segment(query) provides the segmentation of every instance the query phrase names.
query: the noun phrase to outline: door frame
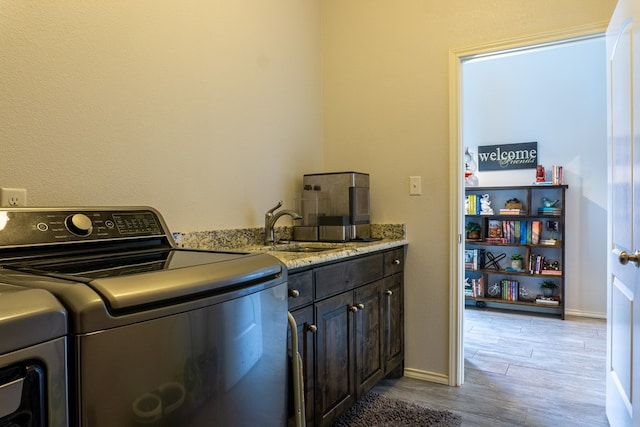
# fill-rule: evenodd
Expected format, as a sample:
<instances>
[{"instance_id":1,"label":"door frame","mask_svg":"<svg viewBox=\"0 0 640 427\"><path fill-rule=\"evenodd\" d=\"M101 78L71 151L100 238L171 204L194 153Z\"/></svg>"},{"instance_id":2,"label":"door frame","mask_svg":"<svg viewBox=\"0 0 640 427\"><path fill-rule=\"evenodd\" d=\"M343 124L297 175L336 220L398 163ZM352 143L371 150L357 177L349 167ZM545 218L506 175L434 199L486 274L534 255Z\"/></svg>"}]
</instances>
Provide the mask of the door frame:
<instances>
[{"instance_id":1,"label":"door frame","mask_svg":"<svg viewBox=\"0 0 640 427\"><path fill-rule=\"evenodd\" d=\"M557 44L604 34L609 22L605 22L536 35L463 48L449 51L449 117L450 175L449 179L450 193L450 215L452 219L450 233L450 260L449 341L449 370L448 377L450 386L461 386L464 382L464 293L460 285L464 278L463 252L464 248L464 181L463 177L464 165L464 142L462 138L461 94L461 73L462 63L468 59Z\"/></svg>"}]
</instances>

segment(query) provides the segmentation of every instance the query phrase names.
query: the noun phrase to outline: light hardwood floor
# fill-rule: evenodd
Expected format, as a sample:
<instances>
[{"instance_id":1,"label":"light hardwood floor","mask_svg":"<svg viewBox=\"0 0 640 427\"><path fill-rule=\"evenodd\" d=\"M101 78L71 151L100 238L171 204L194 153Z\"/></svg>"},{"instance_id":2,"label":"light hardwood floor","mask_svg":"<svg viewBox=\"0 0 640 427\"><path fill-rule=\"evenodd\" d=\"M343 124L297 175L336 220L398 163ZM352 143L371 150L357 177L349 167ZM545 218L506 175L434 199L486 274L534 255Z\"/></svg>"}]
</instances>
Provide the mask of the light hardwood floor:
<instances>
[{"instance_id":1,"label":"light hardwood floor","mask_svg":"<svg viewBox=\"0 0 640 427\"><path fill-rule=\"evenodd\" d=\"M375 387L374 391L402 400L418 402L433 409L447 409L462 416L462 427L506 426L565 427L571 426L590 427L608 426L605 411L605 387L606 321L568 316L565 320L550 317L466 308L465 313L465 383L460 387L450 387L407 378L384 380Z\"/></svg>"}]
</instances>

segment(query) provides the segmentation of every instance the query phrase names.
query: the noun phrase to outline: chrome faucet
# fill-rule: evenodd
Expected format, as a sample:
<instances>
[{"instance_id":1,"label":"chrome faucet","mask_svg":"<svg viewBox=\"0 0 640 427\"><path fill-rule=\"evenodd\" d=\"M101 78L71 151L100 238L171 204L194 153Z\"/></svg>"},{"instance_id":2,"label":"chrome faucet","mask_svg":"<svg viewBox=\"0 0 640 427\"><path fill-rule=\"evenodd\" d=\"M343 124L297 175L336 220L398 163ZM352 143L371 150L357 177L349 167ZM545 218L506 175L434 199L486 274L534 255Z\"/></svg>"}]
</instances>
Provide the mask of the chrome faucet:
<instances>
[{"instance_id":1,"label":"chrome faucet","mask_svg":"<svg viewBox=\"0 0 640 427\"><path fill-rule=\"evenodd\" d=\"M274 213L276 210L282 206L283 202L279 201L277 205L271 209L266 212L265 217L265 233L264 244L267 245L271 244L275 244L275 240L274 227L277 220L281 217L285 215L291 216L294 220L298 219L302 219L302 216L296 212L292 210L284 210Z\"/></svg>"}]
</instances>

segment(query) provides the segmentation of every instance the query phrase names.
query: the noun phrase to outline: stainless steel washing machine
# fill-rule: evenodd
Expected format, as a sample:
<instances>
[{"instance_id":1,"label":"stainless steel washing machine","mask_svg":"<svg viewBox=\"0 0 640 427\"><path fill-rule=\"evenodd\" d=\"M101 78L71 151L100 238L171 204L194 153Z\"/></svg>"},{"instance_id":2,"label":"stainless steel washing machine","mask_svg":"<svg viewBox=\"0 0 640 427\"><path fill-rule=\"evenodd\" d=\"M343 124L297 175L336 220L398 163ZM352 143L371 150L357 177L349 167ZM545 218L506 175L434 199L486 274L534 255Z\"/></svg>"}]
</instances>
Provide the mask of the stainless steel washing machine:
<instances>
[{"instance_id":1,"label":"stainless steel washing machine","mask_svg":"<svg viewBox=\"0 0 640 427\"><path fill-rule=\"evenodd\" d=\"M107 427L148 426L282 426L287 421L287 306L286 267L270 255L212 252L177 248L160 214L150 207L121 208L48 208L0 209L0 281L49 291L64 305L69 317L68 352L70 425L75 426Z\"/></svg>"},{"instance_id":2,"label":"stainless steel washing machine","mask_svg":"<svg viewBox=\"0 0 640 427\"><path fill-rule=\"evenodd\" d=\"M68 427L67 407L66 352L67 317L64 308L51 294L43 290L24 288L0 283L0 427Z\"/></svg>"}]
</instances>

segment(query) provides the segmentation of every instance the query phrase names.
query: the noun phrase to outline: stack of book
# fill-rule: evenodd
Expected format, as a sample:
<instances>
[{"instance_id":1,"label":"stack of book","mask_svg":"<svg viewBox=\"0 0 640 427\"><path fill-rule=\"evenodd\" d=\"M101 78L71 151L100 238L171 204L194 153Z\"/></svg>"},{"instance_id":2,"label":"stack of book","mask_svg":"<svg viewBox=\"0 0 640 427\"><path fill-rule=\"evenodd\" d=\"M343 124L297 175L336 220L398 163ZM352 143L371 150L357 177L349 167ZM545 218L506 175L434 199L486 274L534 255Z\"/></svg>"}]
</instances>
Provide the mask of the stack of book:
<instances>
[{"instance_id":1,"label":"stack of book","mask_svg":"<svg viewBox=\"0 0 640 427\"><path fill-rule=\"evenodd\" d=\"M488 232L485 240L488 242L510 244L532 244L536 245L540 243L540 235L542 228L542 221L517 221L507 220L503 221L499 220L488 220Z\"/></svg>"},{"instance_id":2,"label":"stack of book","mask_svg":"<svg viewBox=\"0 0 640 427\"><path fill-rule=\"evenodd\" d=\"M484 249L466 249L464 254L465 256L465 269L470 270L477 270L484 267Z\"/></svg>"},{"instance_id":3,"label":"stack of book","mask_svg":"<svg viewBox=\"0 0 640 427\"><path fill-rule=\"evenodd\" d=\"M540 295L535 299L536 304L545 305L559 305L559 299L556 298L558 297L544 297Z\"/></svg>"},{"instance_id":4,"label":"stack of book","mask_svg":"<svg viewBox=\"0 0 640 427\"><path fill-rule=\"evenodd\" d=\"M553 185L561 185L563 180L563 170L562 166L554 165L552 165L552 170L551 174L552 182Z\"/></svg>"},{"instance_id":5,"label":"stack of book","mask_svg":"<svg viewBox=\"0 0 640 427\"><path fill-rule=\"evenodd\" d=\"M548 275L561 276L563 272L559 269L551 269L546 265L544 256L532 253L529 257L527 266L526 267L530 275L531 274L537 274ZM544 267L547 266L547 268Z\"/></svg>"},{"instance_id":6,"label":"stack of book","mask_svg":"<svg viewBox=\"0 0 640 427\"><path fill-rule=\"evenodd\" d=\"M545 215L560 216L562 213L562 208L554 207L542 207L538 209L538 213L541 215Z\"/></svg>"},{"instance_id":7,"label":"stack of book","mask_svg":"<svg viewBox=\"0 0 640 427\"><path fill-rule=\"evenodd\" d=\"M519 282L514 280L503 279L501 282L502 294L502 299L509 301L518 301L519 287Z\"/></svg>"},{"instance_id":8,"label":"stack of book","mask_svg":"<svg viewBox=\"0 0 640 427\"><path fill-rule=\"evenodd\" d=\"M484 297L484 289L483 282L482 278L474 278L468 279L465 283L465 296L477 298L478 297Z\"/></svg>"},{"instance_id":9,"label":"stack of book","mask_svg":"<svg viewBox=\"0 0 640 427\"><path fill-rule=\"evenodd\" d=\"M466 215L479 215L481 212L481 206L480 202L481 198L479 195L473 194L468 194L465 198Z\"/></svg>"},{"instance_id":10,"label":"stack of book","mask_svg":"<svg viewBox=\"0 0 640 427\"><path fill-rule=\"evenodd\" d=\"M525 213L525 211L521 209L517 209L515 208L511 209L505 208L501 208L499 212L502 215L524 215Z\"/></svg>"}]
</instances>

